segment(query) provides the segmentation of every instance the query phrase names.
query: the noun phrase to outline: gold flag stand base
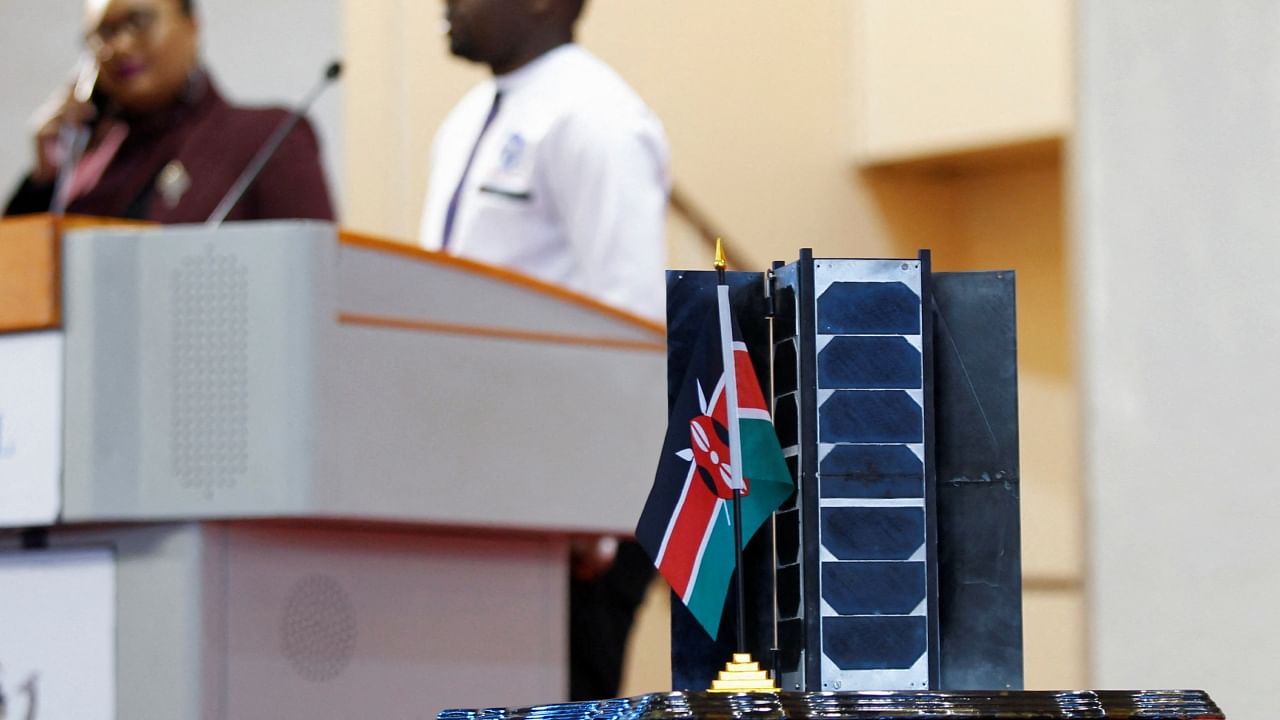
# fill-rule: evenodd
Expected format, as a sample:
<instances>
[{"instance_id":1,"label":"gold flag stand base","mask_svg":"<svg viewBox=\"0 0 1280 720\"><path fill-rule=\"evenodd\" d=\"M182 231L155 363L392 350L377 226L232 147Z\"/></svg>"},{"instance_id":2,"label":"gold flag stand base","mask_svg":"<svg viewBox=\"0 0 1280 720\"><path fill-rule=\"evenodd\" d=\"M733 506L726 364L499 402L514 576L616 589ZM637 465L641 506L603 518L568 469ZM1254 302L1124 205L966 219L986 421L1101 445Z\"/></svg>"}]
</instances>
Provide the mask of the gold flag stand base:
<instances>
[{"instance_id":1,"label":"gold flag stand base","mask_svg":"<svg viewBox=\"0 0 1280 720\"><path fill-rule=\"evenodd\" d=\"M718 679L714 680L708 692L719 693L775 692L781 691L766 670L761 670L758 663L754 661L749 653L734 653L733 658L719 674Z\"/></svg>"}]
</instances>

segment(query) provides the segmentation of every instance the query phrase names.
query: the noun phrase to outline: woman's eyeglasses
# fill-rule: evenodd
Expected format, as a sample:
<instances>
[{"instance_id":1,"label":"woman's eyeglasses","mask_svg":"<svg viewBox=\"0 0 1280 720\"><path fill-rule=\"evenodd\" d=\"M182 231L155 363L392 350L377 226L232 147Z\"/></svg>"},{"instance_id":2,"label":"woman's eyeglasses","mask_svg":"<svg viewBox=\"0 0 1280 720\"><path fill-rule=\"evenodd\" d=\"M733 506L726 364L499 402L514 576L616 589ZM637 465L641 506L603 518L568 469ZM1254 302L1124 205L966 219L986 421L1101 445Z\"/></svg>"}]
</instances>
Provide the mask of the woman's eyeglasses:
<instances>
[{"instance_id":1,"label":"woman's eyeglasses","mask_svg":"<svg viewBox=\"0 0 1280 720\"><path fill-rule=\"evenodd\" d=\"M118 38L126 35L135 40L140 40L146 37L154 26L158 16L157 10L148 8L136 8L130 10L118 20L104 21L92 32L85 36L85 44L88 49L96 54L100 53L114 43Z\"/></svg>"}]
</instances>

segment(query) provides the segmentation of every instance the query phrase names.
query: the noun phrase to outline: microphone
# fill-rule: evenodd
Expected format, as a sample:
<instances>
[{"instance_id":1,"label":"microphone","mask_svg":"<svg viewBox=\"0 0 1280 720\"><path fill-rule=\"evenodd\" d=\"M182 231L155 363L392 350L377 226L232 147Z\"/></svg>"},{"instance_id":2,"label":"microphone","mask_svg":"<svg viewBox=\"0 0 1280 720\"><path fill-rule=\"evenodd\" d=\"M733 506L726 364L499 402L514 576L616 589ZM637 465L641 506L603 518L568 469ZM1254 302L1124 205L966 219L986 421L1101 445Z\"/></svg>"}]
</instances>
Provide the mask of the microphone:
<instances>
[{"instance_id":1,"label":"microphone","mask_svg":"<svg viewBox=\"0 0 1280 720\"><path fill-rule=\"evenodd\" d=\"M321 79L295 108L277 127L273 133L263 144L212 213L206 222L206 227L217 227L222 223L286 138L324 90L341 75L342 63L335 60L328 65Z\"/></svg>"},{"instance_id":2,"label":"microphone","mask_svg":"<svg viewBox=\"0 0 1280 720\"><path fill-rule=\"evenodd\" d=\"M55 181L50 212L54 217L63 217L69 200L68 191L76 168L88 145L91 133L89 128L81 125L65 121L60 125L57 137L57 146L60 163ZM72 96L77 103L86 104L90 102L99 76L99 66L93 55L86 53L80 59L76 68L76 80L73 87Z\"/></svg>"}]
</instances>

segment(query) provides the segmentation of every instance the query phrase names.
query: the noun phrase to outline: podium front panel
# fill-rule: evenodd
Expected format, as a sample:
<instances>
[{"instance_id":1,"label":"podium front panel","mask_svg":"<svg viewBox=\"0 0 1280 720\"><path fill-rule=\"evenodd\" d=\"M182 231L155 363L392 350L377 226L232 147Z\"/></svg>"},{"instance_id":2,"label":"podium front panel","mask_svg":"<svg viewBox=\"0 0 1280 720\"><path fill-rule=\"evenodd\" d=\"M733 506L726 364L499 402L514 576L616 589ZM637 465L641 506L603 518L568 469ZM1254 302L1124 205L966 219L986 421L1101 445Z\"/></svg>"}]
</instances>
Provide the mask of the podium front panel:
<instances>
[{"instance_id":1,"label":"podium front panel","mask_svg":"<svg viewBox=\"0 0 1280 720\"><path fill-rule=\"evenodd\" d=\"M512 273L400 246L339 241L333 227L323 223L273 222L144 230L103 230L71 234L65 249L66 417L66 521L309 516L562 532L631 532L650 484L665 425L664 347L660 330L640 320Z\"/></svg>"}]
</instances>

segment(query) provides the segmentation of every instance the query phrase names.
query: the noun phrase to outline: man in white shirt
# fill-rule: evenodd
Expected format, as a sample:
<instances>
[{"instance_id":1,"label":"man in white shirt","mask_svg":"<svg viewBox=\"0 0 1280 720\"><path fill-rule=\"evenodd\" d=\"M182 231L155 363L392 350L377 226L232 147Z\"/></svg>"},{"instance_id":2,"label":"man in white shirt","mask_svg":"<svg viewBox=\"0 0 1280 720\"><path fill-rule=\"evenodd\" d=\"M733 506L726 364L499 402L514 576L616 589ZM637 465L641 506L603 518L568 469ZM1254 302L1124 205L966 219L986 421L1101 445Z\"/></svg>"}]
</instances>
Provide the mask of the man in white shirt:
<instances>
[{"instance_id":1,"label":"man in white shirt","mask_svg":"<svg viewBox=\"0 0 1280 720\"><path fill-rule=\"evenodd\" d=\"M658 322L665 322L665 211L669 185L669 150L661 124L637 94L611 68L573 42L573 29L585 0L445 0L451 53L489 66L494 76L471 90L450 113L436 135L420 241L423 247L514 269ZM626 643L636 608L643 598L654 568L635 542L596 543L583 539L574 543L570 597L570 693L572 700L610 697L617 693ZM616 548L616 556L597 550L602 544Z\"/></svg>"},{"instance_id":2,"label":"man in white shirt","mask_svg":"<svg viewBox=\"0 0 1280 720\"><path fill-rule=\"evenodd\" d=\"M614 70L573 42L573 29L584 0L446 0L451 53L490 66L494 76L471 90L450 113L436 135L420 241L423 247L517 270L659 322L665 318L665 208L669 186L667 141L659 120Z\"/></svg>"}]
</instances>

